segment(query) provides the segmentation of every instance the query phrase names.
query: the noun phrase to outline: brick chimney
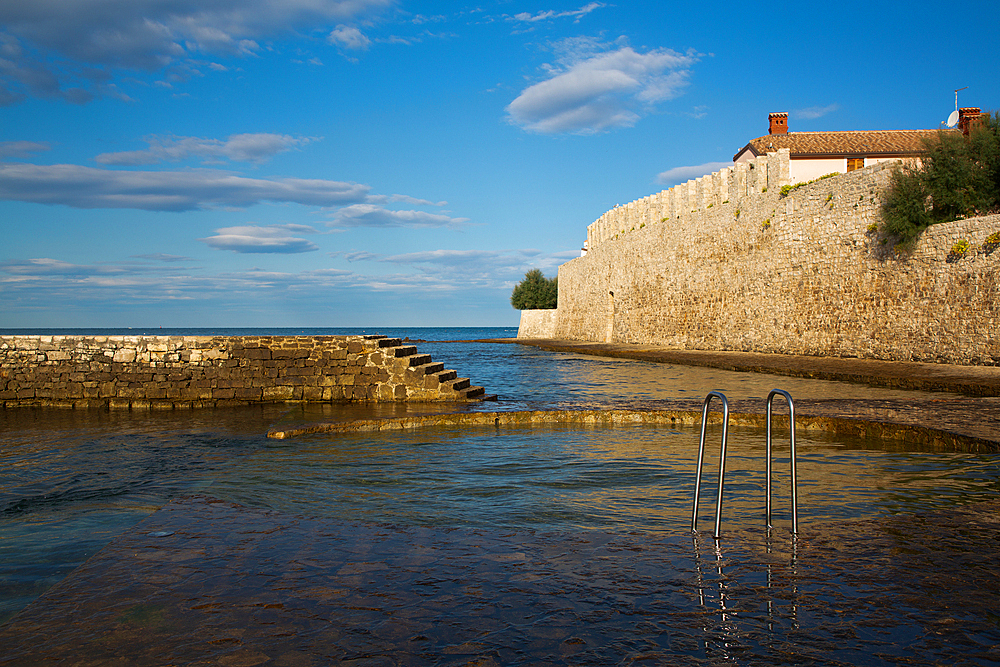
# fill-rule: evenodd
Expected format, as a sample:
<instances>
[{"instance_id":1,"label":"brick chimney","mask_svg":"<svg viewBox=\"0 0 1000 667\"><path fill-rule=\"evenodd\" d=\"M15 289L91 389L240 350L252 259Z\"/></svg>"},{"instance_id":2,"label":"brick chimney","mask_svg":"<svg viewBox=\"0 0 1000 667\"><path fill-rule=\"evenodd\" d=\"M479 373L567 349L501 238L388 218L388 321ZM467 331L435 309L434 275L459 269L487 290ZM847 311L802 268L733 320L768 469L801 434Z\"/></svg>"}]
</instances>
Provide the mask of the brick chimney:
<instances>
[{"instance_id":1,"label":"brick chimney","mask_svg":"<svg viewBox=\"0 0 1000 667\"><path fill-rule=\"evenodd\" d=\"M788 134L788 112L782 112L780 113L769 113L769 135L778 134Z\"/></svg>"},{"instance_id":2,"label":"brick chimney","mask_svg":"<svg viewBox=\"0 0 1000 667\"><path fill-rule=\"evenodd\" d=\"M958 128L962 131L964 136L968 136L973 125L984 115L979 107L965 107L959 109L959 117Z\"/></svg>"}]
</instances>

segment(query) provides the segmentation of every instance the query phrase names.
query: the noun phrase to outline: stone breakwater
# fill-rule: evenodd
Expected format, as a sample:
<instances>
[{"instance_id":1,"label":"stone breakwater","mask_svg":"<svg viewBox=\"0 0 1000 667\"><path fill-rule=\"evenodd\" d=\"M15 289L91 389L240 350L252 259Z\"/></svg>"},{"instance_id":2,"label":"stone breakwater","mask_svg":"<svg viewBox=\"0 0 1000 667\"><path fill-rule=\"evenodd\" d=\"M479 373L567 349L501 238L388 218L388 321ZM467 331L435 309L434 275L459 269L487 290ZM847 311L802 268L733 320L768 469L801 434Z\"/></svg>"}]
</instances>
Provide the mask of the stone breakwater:
<instances>
[{"instance_id":1,"label":"stone breakwater","mask_svg":"<svg viewBox=\"0 0 1000 667\"><path fill-rule=\"evenodd\" d=\"M315 423L287 429L273 429L267 433L269 438L284 439L310 434L407 430L440 427L475 427L532 428L562 424L570 424L582 428L631 425L658 425L700 427L702 410L677 408L669 410L575 410L491 412L479 412L427 415L382 419L355 420L347 422ZM918 447L923 450L963 452L997 452L1000 446L996 439L941 429L917 423L899 423L883 422L857 414L826 414L822 402L799 402L800 406L818 413L810 415L798 410L795 421L797 429L835 433L882 441L885 448L891 448L893 442L906 443L907 447ZM760 413L760 401L732 402L729 425L763 429L766 425L766 415ZM774 414L772 426L777 429L775 443L787 438L788 414ZM723 414L710 411L707 422L714 425L723 423ZM878 406L871 406L873 412L879 412ZM844 410L838 404L833 410ZM716 439L711 447L718 447Z\"/></svg>"},{"instance_id":2,"label":"stone breakwater","mask_svg":"<svg viewBox=\"0 0 1000 667\"><path fill-rule=\"evenodd\" d=\"M234 337L179 336L0 336L0 406L102 407L124 409L216 407L281 402L467 401L484 399L485 391L410 346L383 336L258 336Z\"/></svg>"}]
</instances>

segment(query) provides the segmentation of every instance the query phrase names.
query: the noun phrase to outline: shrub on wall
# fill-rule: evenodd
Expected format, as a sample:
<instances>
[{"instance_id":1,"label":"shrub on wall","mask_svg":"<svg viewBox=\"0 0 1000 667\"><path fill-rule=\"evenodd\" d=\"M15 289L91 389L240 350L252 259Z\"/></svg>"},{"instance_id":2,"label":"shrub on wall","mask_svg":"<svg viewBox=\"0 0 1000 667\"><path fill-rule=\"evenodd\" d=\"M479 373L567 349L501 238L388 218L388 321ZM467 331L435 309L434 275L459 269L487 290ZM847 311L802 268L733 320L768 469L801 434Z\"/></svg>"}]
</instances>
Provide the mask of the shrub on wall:
<instances>
[{"instance_id":1,"label":"shrub on wall","mask_svg":"<svg viewBox=\"0 0 1000 667\"><path fill-rule=\"evenodd\" d=\"M929 225L988 213L1000 210L1000 112L986 113L971 129L968 138L956 132L941 132L937 138L927 143L927 154L922 159L922 168L902 168L894 171L881 211L886 232L908 239L914 238Z\"/></svg>"},{"instance_id":2,"label":"shrub on wall","mask_svg":"<svg viewBox=\"0 0 1000 667\"><path fill-rule=\"evenodd\" d=\"M558 289L557 278L547 279L539 269L532 269L525 274L525 278L514 288L511 297L511 303L514 308L519 310L546 309L553 309L557 307Z\"/></svg>"}]
</instances>

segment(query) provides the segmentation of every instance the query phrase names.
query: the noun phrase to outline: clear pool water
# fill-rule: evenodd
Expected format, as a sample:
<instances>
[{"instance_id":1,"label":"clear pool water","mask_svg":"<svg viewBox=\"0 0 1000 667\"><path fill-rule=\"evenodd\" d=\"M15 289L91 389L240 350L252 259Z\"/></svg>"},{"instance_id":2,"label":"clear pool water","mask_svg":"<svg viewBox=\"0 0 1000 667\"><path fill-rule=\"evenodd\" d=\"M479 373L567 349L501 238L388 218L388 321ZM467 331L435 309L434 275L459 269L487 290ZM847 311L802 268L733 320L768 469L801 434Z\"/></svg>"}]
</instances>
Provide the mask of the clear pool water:
<instances>
[{"instance_id":1,"label":"clear pool water","mask_svg":"<svg viewBox=\"0 0 1000 667\"><path fill-rule=\"evenodd\" d=\"M348 517L393 524L567 532L591 530L680 534L689 526L698 433L664 426L426 429L377 433L321 434L286 440L264 438L268 425L288 415L283 407L256 407L243 409L158 413L32 410L2 412L0 460L0 607L6 618L121 533L175 497L200 492L248 506L331 519ZM928 510L997 497L1000 459L997 455L885 451L877 443L799 431L800 514L804 532L866 518ZM762 525L764 474L764 434L755 430L731 429L723 529ZM787 447L778 433L775 504L777 525L787 525ZM702 528L712 525L718 431L709 435L708 483L703 487Z\"/></svg>"}]
</instances>

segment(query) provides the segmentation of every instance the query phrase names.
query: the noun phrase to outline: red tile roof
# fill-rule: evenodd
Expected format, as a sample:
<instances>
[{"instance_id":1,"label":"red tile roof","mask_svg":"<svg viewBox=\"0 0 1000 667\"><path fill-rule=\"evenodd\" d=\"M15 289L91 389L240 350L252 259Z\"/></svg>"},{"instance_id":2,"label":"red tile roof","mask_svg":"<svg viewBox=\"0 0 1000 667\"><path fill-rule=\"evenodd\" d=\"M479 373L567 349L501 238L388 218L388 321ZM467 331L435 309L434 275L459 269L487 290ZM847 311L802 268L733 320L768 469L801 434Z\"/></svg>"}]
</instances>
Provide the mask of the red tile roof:
<instances>
[{"instance_id":1,"label":"red tile roof","mask_svg":"<svg viewBox=\"0 0 1000 667\"><path fill-rule=\"evenodd\" d=\"M939 132L952 130L877 130L865 131L799 132L783 134L770 134L752 140L733 157L734 161L749 149L757 156L776 151L781 148L790 148L790 158L846 156L897 156L902 157L918 155L926 151L923 141L936 138Z\"/></svg>"}]
</instances>

